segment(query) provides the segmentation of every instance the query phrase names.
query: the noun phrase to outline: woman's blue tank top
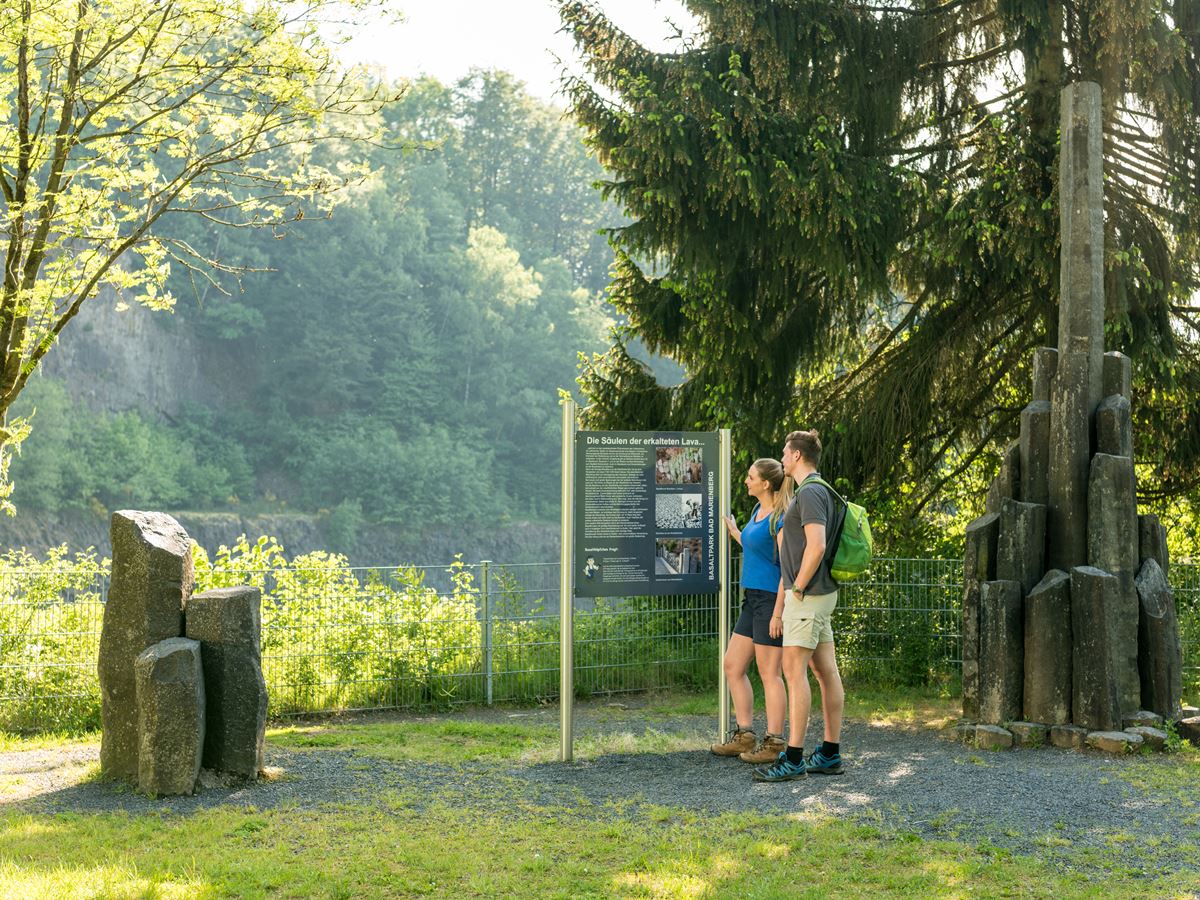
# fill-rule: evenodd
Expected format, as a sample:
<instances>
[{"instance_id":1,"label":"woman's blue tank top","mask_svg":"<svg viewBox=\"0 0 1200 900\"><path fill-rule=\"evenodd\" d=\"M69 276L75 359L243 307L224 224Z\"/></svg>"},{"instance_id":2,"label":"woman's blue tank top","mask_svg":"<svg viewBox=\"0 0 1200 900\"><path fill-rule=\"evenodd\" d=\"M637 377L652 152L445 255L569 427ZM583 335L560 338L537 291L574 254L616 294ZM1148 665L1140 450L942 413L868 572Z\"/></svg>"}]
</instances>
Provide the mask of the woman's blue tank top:
<instances>
[{"instance_id":1,"label":"woman's blue tank top","mask_svg":"<svg viewBox=\"0 0 1200 900\"><path fill-rule=\"evenodd\" d=\"M778 589L780 577L780 568L775 547L775 538L770 532L770 515L759 522L754 521L761 507L758 504L741 533L743 552L743 561L741 583L743 588L749 588L774 592Z\"/></svg>"}]
</instances>

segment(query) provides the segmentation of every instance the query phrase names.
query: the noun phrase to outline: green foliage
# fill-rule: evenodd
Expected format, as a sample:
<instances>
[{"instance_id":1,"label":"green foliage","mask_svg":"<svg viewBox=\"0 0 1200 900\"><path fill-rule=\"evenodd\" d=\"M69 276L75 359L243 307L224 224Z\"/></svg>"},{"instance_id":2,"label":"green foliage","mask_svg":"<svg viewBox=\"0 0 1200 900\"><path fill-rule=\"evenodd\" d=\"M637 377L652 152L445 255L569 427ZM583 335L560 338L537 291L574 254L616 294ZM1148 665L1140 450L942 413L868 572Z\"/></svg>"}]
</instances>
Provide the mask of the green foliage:
<instances>
[{"instance_id":1,"label":"green foliage","mask_svg":"<svg viewBox=\"0 0 1200 900\"><path fill-rule=\"evenodd\" d=\"M0 730L19 730L32 727L51 731L78 732L99 726L100 696L95 664L98 653L103 610L101 593L111 565L108 559L98 559L91 549L70 555L65 545L51 549L42 560L22 550L10 550L0 557L0 698Z\"/></svg>"},{"instance_id":2,"label":"green foliage","mask_svg":"<svg viewBox=\"0 0 1200 900\"><path fill-rule=\"evenodd\" d=\"M14 495L21 504L38 511L105 509L139 506L179 508L216 506L253 494L253 476L242 445L216 437L209 429L211 414L203 410L189 410L174 427L149 421L133 410L113 415L86 412L72 403L62 383L40 377L28 386L14 409L40 424L11 467L18 487Z\"/></svg>"}]
</instances>

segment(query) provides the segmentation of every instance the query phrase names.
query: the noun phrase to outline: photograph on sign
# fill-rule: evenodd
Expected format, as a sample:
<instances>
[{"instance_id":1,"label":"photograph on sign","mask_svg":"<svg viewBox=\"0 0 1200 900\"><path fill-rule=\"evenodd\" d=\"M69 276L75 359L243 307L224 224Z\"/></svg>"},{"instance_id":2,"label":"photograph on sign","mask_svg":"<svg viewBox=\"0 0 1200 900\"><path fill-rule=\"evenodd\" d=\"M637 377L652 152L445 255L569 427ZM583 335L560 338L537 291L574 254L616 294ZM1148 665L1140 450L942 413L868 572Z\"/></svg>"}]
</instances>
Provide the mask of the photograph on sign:
<instances>
[{"instance_id":1,"label":"photograph on sign","mask_svg":"<svg viewBox=\"0 0 1200 900\"><path fill-rule=\"evenodd\" d=\"M575 595L589 597L716 593L718 587L716 568L718 435L710 433L647 432L577 432L575 447Z\"/></svg>"}]
</instances>

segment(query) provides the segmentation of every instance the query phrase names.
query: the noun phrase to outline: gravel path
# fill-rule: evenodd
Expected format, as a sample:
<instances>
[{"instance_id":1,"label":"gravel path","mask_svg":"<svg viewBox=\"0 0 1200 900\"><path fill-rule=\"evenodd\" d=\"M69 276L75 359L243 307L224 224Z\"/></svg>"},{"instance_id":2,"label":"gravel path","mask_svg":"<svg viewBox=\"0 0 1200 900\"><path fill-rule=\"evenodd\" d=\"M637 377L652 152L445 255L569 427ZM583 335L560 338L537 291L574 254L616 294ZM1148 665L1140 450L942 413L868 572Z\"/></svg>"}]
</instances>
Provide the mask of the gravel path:
<instances>
[{"instance_id":1,"label":"gravel path","mask_svg":"<svg viewBox=\"0 0 1200 900\"><path fill-rule=\"evenodd\" d=\"M1200 772L1194 772L1183 792L1145 788L1178 762L1163 756L1120 758L1054 749L990 752L966 749L933 730L848 723L842 741L848 764L844 775L777 784L754 784L746 763L712 756L704 749L713 729L713 716L663 716L596 703L578 706L577 737L628 734L627 741L652 750L661 746L697 748L659 752L598 754L566 766L552 762L472 762L457 764L383 761L350 751L268 748L269 780L251 785L207 784L195 796L154 801L123 787L96 780L98 746L0 753L0 812L110 811L183 813L218 804L311 807L328 803L369 802L388 790L512 815L514 795L525 805L576 808L586 801L589 815L628 815L642 806L666 806L716 814L727 812L849 816L884 830L962 841L1103 871L1117 858L1127 873L1200 872ZM456 715L479 720L556 726L556 708L527 711L487 710ZM437 717L422 716L401 721L431 721Z\"/></svg>"}]
</instances>

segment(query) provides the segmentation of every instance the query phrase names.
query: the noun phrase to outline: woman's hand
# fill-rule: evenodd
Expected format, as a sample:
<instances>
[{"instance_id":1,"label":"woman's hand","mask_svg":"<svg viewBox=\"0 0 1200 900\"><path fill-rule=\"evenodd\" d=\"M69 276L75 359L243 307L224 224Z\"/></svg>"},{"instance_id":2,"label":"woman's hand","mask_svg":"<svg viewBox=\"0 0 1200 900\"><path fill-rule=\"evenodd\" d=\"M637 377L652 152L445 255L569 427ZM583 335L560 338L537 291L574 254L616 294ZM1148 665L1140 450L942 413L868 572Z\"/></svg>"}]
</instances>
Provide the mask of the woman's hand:
<instances>
[{"instance_id":1,"label":"woman's hand","mask_svg":"<svg viewBox=\"0 0 1200 900\"><path fill-rule=\"evenodd\" d=\"M741 542L741 532L737 526L736 521L732 515L726 515L724 521L726 527L731 537L740 544Z\"/></svg>"},{"instance_id":2,"label":"woman's hand","mask_svg":"<svg viewBox=\"0 0 1200 900\"><path fill-rule=\"evenodd\" d=\"M769 626L769 634L774 639L778 639L782 637L783 631L783 624L782 617L778 615L772 615Z\"/></svg>"}]
</instances>

